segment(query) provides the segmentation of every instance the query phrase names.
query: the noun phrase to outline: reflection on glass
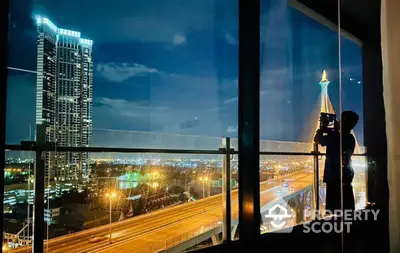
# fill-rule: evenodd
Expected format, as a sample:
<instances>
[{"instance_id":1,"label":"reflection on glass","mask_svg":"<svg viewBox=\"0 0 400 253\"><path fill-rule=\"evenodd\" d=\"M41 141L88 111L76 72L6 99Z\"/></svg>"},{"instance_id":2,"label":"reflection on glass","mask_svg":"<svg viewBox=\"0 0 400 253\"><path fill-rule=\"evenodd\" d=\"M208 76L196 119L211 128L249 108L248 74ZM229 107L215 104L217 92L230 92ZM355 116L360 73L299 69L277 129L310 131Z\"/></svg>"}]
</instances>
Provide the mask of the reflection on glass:
<instances>
[{"instance_id":1,"label":"reflection on glass","mask_svg":"<svg viewBox=\"0 0 400 253\"><path fill-rule=\"evenodd\" d=\"M98 147L113 147L122 148L126 147L135 148L179 149L217 150L221 145L221 138L205 136L162 133L155 132L133 131L122 130L102 129L95 128L93 131L94 139L93 146Z\"/></svg>"}]
</instances>

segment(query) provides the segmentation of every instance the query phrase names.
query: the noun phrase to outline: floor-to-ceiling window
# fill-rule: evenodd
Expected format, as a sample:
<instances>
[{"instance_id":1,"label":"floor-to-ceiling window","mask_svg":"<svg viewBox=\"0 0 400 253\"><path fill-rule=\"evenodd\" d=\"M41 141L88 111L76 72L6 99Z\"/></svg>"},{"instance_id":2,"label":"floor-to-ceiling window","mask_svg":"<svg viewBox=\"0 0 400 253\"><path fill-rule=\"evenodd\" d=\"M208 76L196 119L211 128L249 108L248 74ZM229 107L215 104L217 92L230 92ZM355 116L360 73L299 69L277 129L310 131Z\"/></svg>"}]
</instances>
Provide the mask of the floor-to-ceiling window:
<instances>
[{"instance_id":1,"label":"floor-to-ceiling window","mask_svg":"<svg viewBox=\"0 0 400 253\"><path fill-rule=\"evenodd\" d=\"M239 44L238 3L230 1L96 1L82 1L12 0L9 14L9 45L6 150L4 185L4 250L27 251L33 242L31 234L35 233L34 250L50 252L158 252L163 250L180 251L203 248L240 238L240 220L248 210L241 213L239 178L253 177L250 170L259 170L259 190L256 194L261 208L251 212L261 217L261 233L276 232L290 232L292 227L315 219L317 212L325 209L327 189L324 178L326 149L313 144L321 113L335 114L337 120L342 111L351 110L359 114L359 123L350 134L355 137L354 178L353 191L356 209L364 208L366 202L365 187L366 167L363 157L361 42L344 33L339 36L337 28L294 1L262 0L260 6L259 57L238 59ZM260 61L260 87L245 86L259 97L259 122L239 120L239 88L240 63L252 65L248 60ZM253 137L247 133L239 139L239 126L259 125L259 166L254 166L254 161L239 168L239 146ZM277 224L270 210L278 206L285 207L284 222ZM246 179L243 186L246 191L255 187Z\"/></svg>"}]
</instances>

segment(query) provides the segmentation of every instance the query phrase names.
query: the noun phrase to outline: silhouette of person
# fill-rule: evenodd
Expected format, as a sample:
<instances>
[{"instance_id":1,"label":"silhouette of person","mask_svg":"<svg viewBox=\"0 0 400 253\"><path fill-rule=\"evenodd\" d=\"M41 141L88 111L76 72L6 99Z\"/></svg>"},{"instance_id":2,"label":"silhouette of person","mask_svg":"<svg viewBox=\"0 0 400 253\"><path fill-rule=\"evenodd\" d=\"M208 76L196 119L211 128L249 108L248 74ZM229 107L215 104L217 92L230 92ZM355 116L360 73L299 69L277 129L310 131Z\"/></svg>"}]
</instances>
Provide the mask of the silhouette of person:
<instances>
[{"instance_id":1,"label":"silhouette of person","mask_svg":"<svg viewBox=\"0 0 400 253\"><path fill-rule=\"evenodd\" d=\"M314 142L326 147L326 157L323 180L326 184L326 210L333 212L341 209L341 187L342 185L343 197L343 210L355 210L355 204L352 183L354 176L354 171L351 165L351 158L354 152L356 143L354 137L351 132L358 122L359 118L358 114L352 111L343 111L341 117L341 130L340 127L340 122L335 121L335 128L328 128L321 124L321 128L317 130L316 134L314 138ZM340 134L342 137L342 166L340 166ZM342 169L342 182L340 182L340 169Z\"/></svg>"}]
</instances>

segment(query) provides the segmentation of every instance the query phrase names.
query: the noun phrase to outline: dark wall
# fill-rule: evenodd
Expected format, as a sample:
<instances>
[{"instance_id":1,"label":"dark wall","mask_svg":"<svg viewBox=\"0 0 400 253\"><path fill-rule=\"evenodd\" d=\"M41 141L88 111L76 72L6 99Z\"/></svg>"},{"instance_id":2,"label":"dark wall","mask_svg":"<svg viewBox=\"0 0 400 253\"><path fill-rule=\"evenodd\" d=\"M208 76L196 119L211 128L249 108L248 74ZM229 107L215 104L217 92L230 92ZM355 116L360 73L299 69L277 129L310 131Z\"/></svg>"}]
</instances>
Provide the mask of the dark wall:
<instances>
[{"instance_id":1,"label":"dark wall","mask_svg":"<svg viewBox=\"0 0 400 253\"><path fill-rule=\"evenodd\" d=\"M364 92L363 96L364 102L364 143L367 148L368 162L369 166L368 177L368 200L377 204L377 208L380 210L379 219L380 223L378 225L375 239L380 248L379 252L389 252L389 193L387 175L387 144L386 133L385 112L383 96L382 65L380 39L370 38L364 41L362 52L363 56L363 72Z\"/></svg>"}]
</instances>

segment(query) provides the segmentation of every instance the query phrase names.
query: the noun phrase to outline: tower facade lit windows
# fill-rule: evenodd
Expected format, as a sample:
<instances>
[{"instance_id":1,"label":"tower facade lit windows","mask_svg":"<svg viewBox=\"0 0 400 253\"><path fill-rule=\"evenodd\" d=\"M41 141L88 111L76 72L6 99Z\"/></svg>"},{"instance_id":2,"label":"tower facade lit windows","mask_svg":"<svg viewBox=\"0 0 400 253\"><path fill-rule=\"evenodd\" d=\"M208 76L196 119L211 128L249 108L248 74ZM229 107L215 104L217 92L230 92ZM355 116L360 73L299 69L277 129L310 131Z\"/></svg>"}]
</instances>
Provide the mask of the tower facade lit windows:
<instances>
[{"instance_id":1,"label":"tower facade lit windows","mask_svg":"<svg viewBox=\"0 0 400 253\"><path fill-rule=\"evenodd\" d=\"M46 124L46 133L45 140L60 147L87 147L91 145L92 139L92 95L93 83L92 40L81 38L80 32L59 28L46 18L36 17L37 29L37 84L36 103L36 124ZM55 151L46 153L45 162L46 176L58 180L88 180L90 173L88 153L60 152Z\"/></svg>"}]
</instances>

